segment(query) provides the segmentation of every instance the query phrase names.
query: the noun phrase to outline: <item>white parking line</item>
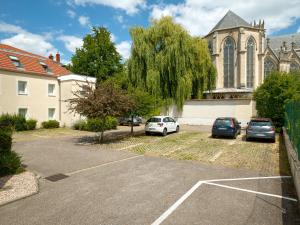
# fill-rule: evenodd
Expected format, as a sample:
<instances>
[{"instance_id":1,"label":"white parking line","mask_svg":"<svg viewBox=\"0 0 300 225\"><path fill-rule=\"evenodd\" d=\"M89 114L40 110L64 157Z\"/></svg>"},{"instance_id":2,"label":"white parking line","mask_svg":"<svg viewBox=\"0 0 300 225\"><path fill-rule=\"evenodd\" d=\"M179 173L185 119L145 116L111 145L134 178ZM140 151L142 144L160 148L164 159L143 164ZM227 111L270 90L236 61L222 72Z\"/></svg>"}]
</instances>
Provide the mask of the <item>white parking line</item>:
<instances>
[{"instance_id":1,"label":"white parking line","mask_svg":"<svg viewBox=\"0 0 300 225\"><path fill-rule=\"evenodd\" d=\"M230 189L246 192L251 193L262 195L273 197L284 199L292 201L297 202L297 199L281 196L279 195L271 194L263 192L259 192L246 189L234 187L233 186L223 185L214 183L206 182L202 182L205 184L221 187L225 188Z\"/></svg>"},{"instance_id":2,"label":"white parking line","mask_svg":"<svg viewBox=\"0 0 300 225\"><path fill-rule=\"evenodd\" d=\"M209 184L213 184L208 182L212 182L231 181L254 180L267 179L283 179L292 178L289 176L272 176L270 177L253 177L241 178L223 179L203 180L198 181L194 186L190 189L179 199L162 214L161 215L161 216L154 221L151 225L159 225L181 205L194 191L204 183ZM293 201L295 199L284 197L285 198ZM279 197L277 196L271 196L273 197ZM271 194L267 194L270 196L272 195ZM266 194L268 193L263 193Z\"/></svg>"},{"instance_id":3,"label":"white parking line","mask_svg":"<svg viewBox=\"0 0 300 225\"><path fill-rule=\"evenodd\" d=\"M143 157L143 155L137 155L139 156L135 156L119 160L109 162L101 164L87 168L82 169L67 173L65 174L69 176L72 175L83 172L89 170L105 166L118 163L121 162L133 159L141 157Z\"/></svg>"}]
</instances>

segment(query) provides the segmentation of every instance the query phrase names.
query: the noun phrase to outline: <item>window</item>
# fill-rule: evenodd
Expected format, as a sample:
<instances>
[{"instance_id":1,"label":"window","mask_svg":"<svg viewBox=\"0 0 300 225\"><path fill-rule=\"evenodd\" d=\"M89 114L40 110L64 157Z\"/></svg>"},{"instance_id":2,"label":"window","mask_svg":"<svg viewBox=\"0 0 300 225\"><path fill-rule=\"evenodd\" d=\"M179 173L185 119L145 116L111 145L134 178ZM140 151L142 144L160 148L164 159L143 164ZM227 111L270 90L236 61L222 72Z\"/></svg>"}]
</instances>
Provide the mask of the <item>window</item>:
<instances>
[{"instance_id":1,"label":"window","mask_svg":"<svg viewBox=\"0 0 300 225\"><path fill-rule=\"evenodd\" d=\"M55 108L49 108L48 111L48 119L51 120L55 119Z\"/></svg>"},{"instance_id":2,"label":"window","mask_svg":"<svg viewBox=\"0 0 300 225\"><path fill-rule=\"evenodd\" d=\"M19 108L18 110L18 114L23 117L26 118L27 116L27 108Z\"/></svg>"},{"instance_id":3,"label":"window","mask_svg":"<svg viewBox=\"0 0 300 225\"><path fill-rule=\"evenodd\" d=\"M226 88L230 88L234 87L234 43L232 39L228 37L226 40L225 40L223 49L224 53L224 57L223 61L224 67L224 87Z\"/></svg>"},{"instance_id":4,"label":"window","mask_svg":"<svg viewBox=\"0 0 300 225\"><path fill-rule=\"evenodd\" d=\"M20 61L16 56L9 56L9 57L14 65L18 68L23 68L23 66Z\"/></svg>"},{"instance_id":5,"label":"window","mask_svg":"<svg viewBox=\"0 0 300 225\"><path fill-rule=\"evenodd\" d=\"M268 58L266 58L264 62L264 77L266 78L271 72L276 70L276 65L272 59Z\"/></svg>"},{"instance_id":6,"label":"window","mask_svg":"<svg viewBox=\"0 0 300 225\"><path fill-rule=\"evenodd\" d=\"M88 85L82 85L81 88L80 93L81 95L85 95L89 92L90 88Z\"/></svg>"},{"instance_id":7,"label":"window","mask_svg":"<svg viewBox=\"0 0 300 225\"><path fill-rule=\"evenodd\" d=\"M247 47L247 87L249 88L253 88L254 80L254 60L255 44L254 39L252 37L248 40Z\"/></svg>"},{"instance_id":8,"label":"window","mask_svg":"<svg viewBox=\"0 0 300 225\"><path fill-rule=\"evenodd\" d=\"M55 84L48 84L48 96L55 96Z\"/></svg>"},{"instance_id":9,"label":"window","mask_svg":"<svg viewBox=\"0 0 300 225\"><path fill-rule=\"evenodd\" d=\"M18 94L21 95L27 95L27 81L18 81Z\"/></svg>"},{"instance_id":10,"label":"window","mask_svg":"<svg viewBox=\"0 0 300 225\"><path fill-rule=\"evenodd\" d=\"M48 73L52 73L52 71L48 66L47 64L41 61L40 62L41 67L42 66L46 73L47 72Z\"/></svg>"},{"instance_id":11,"label":"window","mask_svg":"<svg viewBox=\"0 0 300 225\"><path fill-rule=\"evenodd\" d=\"M290 66L290 72L295 72L300 70L300 68L299 64L295 63L297 62L292 62Z\"/></svg>"}]
</instances>

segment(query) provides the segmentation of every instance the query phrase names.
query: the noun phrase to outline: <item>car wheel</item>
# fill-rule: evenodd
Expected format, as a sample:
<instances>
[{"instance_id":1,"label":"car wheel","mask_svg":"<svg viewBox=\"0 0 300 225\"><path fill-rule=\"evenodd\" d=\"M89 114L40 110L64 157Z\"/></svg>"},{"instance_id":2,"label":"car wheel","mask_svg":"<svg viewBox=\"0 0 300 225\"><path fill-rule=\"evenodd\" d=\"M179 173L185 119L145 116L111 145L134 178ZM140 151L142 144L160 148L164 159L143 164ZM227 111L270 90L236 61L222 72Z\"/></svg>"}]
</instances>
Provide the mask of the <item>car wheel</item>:
<instances>
[{"instance_id":1,"label":"car wheel","mask_svg":"<svg viewBox=\"0 0 300 225\"><path fill-rule=\"evenodd\" d=\"M216 138L216 135L212 134L211 136L212 138Z\"/></svg>"},{"instance_id":2,"label":"car wheel","mask_svg":"<svg viewBox=\"0 0 300 225\"><path fill-rule=\"evenodd\" d=\"M246 141L250 141L250 138L248 137L246 137Z\"/></svg>"},{"instance_id":3,"label":"car wheel","mask_svg":"<svg viewBox=\"0 0 300 225\"><path fill-rule=\"evenodd\" d=\"M274 139L271 139L272 144L273 143L277 142L276 141L275 137Z\"/></svg>"},{"instance_id":4,"label":"car wheel","mask_svg":"<svg viewBox=\"0 0 300 225\"><path fill-rule=\"evenodd\" d=\"M167 135L167 128L164 128L162 135L165 136Z\"/></svg>"},{"instance_id":5,"label":"car wheel","mask_svg":"<svg viewBox=\"0 0 300 225\"><path fill-rule=\"evenodd\" d=\"M146 131L145 134L146 136L150 135L150 132Z\"/></svg>"},{"instance_id":6,"label":"car wheel","mask_svg":"<svg viewBox=\"0 0 300 225\"><path fill-rule=\"evenodd\" d=\"M178 133L180 129L178 125L176 128L176 133Z\"/></svg>"}]
</instances>

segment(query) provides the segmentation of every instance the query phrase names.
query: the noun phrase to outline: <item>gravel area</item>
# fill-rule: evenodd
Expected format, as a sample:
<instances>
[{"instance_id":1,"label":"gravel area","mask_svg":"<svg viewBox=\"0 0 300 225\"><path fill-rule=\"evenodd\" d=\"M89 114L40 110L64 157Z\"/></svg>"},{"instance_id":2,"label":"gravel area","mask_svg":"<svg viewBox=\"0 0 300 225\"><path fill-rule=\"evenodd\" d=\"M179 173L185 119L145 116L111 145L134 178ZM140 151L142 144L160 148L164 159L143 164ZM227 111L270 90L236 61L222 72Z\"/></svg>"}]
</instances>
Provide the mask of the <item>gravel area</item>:
<instances>
[{"instance_id":1,"label":"gravel area","mask_svg":"<svg viewBox=\"0 0 300 225\"><path fill-rule=\"evenodd\" d=\"M17 175L8 176L0 178L0 206L16 200L24 198L32 195L37 193L38 191L38 181L34 174L31 172L27 171Z\"/></svg>"}]
</instances>

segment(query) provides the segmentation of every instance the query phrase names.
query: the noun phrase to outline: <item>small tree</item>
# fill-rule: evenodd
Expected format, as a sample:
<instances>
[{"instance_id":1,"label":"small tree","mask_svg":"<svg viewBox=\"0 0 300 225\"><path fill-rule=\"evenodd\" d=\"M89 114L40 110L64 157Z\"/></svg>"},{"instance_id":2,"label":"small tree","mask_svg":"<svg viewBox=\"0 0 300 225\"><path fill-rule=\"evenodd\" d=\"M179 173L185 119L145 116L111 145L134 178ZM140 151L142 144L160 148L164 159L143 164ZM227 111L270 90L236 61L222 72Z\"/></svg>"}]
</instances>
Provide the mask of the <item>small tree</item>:
<instances>
[{"instance_id":1,"label":"small tree","mask_svg":"<svg viewBox=\"0 0 300 225\"><path fill-rule=\"evenodd\" d=\"M107 130L107 124L110 117L112 116L116 117L127 113L133 105L133 101L127 96L125 92L116 87L112 82L107 82L98 85L94 89L91 84L85 85L85 93L82 93L81 88L77 91L74 92L75 97L68 100L69 104L69 110L93 119L97 119L101 121L100 125L98 127L98 131L101 132L100 137L100 141L102 144L103 140L104 131Z\"/></svg>"},{"instance_id":2,"label":"small tree","mask_svg":"<svg viewBox=\"0 0 300 225\"><path fill-rule=\"evenodd\" d=\"M161 105L161 101L154 96L146 92L139 88L134 89L130 87L129 94L130 99L132 99L134 103L133 107L130 109L128 113L131 118L132 123L131 124L131 134L133 134L133 122L134 116L140 116L144 117L151 116L157 114L159 114Z\"/></svg>"},{"instance_id":3,"label":"small tree","mask_svg":"<svg viewBox=\"0 0 300 225\"><path fill-rule=\"evenodd\" d=\"M298 78L299 74L289 74L278 72L274 72L268 76L265 80L263 84L259 87L257 89L254 93L254 98L256 101L256 108L259 116L271 118L277 128L281 128L284 123L284 107L286 102L299 96L300 87L300 83Z\"/></svg>"}]
</instances>

